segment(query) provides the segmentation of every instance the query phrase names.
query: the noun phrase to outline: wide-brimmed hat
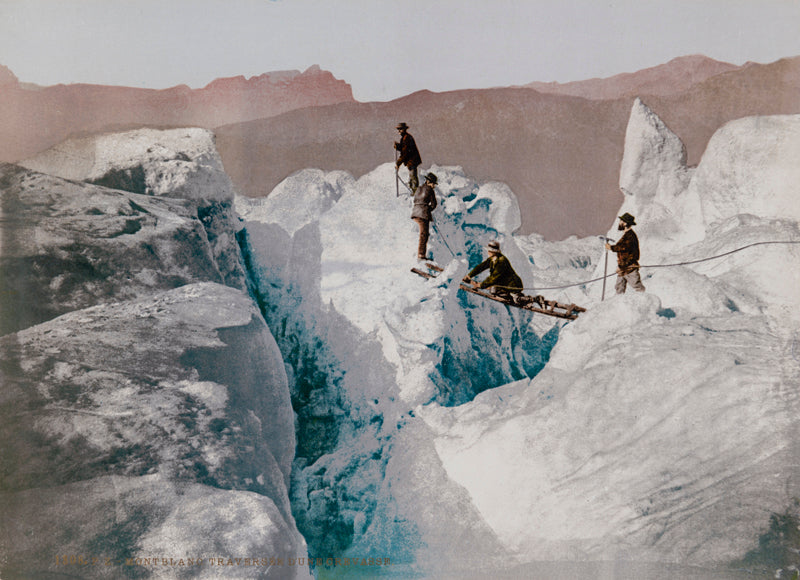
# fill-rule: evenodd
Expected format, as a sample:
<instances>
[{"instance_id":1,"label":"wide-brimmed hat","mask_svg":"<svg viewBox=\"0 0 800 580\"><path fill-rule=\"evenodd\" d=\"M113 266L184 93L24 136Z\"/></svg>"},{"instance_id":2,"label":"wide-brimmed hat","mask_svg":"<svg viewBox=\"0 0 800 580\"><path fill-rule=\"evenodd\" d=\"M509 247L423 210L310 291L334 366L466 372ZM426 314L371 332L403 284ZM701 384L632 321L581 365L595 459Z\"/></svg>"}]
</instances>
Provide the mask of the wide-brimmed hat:
<instances>
[{"instance_id":1,"label":"wide-brimmed hat","mask_svg":"<svg viewBox=\"0 0 800 580\"><path fill-rule=\"evenodd\" d=\"M500 245L498 241L494 240L491 240L487 245L487 247L488 251L493 252L500 253Z\"/></svg>"},{"instance_id":2,"label":"wide-brimmed hat","mask_svg":"<svg viewBox=\"0 0 800 580\"><path fill-rule=\"evenodd\" d=\"M408 125L404 122L400 122L396 127L396 129L400 130L401 129L408 129Z\"/></svg>"},{"instance_id":3,"label":"wide-brimmed hat","mask_svg":"<svg viewBox=\"0 0 800 580\"><path fill-rule=\"evenodd\" d=\"M426 180L432 182L430 183L436 184L438 183L438 179L436 175L432 173L428 173L426 176Z\"/></svg>"},{"instance_id":4,"label":"wide-brimmed hat","mask_svg":"<svg viewBox=\"0 0 800 580\"><path fill-rule=\"evenodd\" d=\"M636 225L634 216L627 212L620 216L619 215L619 219L626 223L629 227L630 226Z\"/></svg>"}]
</instances>

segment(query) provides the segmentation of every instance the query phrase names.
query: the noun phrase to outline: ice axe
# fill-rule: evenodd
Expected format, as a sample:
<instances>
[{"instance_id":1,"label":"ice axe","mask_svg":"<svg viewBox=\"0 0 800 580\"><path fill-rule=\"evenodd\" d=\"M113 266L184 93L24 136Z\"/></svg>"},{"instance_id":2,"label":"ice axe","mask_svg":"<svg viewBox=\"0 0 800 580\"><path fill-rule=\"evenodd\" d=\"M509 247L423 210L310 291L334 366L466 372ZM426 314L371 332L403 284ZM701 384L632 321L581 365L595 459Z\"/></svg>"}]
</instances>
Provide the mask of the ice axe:
<instances>
[{"instance_id":1,"label":"ice axe","mask_svg":"<svg viewBox=\"0 0 800 580\"><path fill-rule=\"evenodd\" d=\"M602 288L601 301L603 301L605 292L607 274L608 252L608 248L605 249L604 270L603 284ZM614 240L602 235L597 237L607 243L614 243Z\"/></svg>"},{"instance_id":2,"label":"ice axe","mask_svg":"<svg viewBox=\"0 0 800 580\"><path fill-rule=\"evenodd\" d=\"M395 149L395 158L396 180L396 197L399 197L399 168L397 165L398 152L396 148Z\"/></svg>"}]
</instances>

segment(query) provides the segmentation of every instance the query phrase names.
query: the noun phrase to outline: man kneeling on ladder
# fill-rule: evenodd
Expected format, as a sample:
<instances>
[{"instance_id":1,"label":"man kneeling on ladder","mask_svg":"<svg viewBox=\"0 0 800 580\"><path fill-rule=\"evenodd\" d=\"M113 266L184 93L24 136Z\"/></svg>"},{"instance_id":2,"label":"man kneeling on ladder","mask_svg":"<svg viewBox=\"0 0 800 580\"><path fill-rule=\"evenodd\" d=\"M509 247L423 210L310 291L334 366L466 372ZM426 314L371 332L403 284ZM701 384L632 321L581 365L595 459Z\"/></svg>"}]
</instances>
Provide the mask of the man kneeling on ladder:
<instances>
[{"instance_id":1,"label":"man kneeling on ladder","mask_svg":"<svg viewBox=\"0 0 800 580\"><path fill-rule=\"evenodd\" d=\"M498 297L511 299L515 304L519 304L522 297L523 284L521 279L513 269L508 259L501 253L499 243L495 241L490 241L487 247L489 257L471 270L465 280L475 288L485 289L490 287L490 292ZM479 283L471 279L488 268L490 272L484 281Z\"/></svg>"},{"instance_id":2,"label":"man kneeling on ladder","mask_svg":"<svg viewBox=\"0 0 800 580\"><path fill-rule=\"evenodd\" d=\"M618 276L615 286L616 293L621 294L625 292L628 282L637 292L644 292L645 288L641 281L638 261L640 256L638 238L632 228L636 224L634 216L625 212L619 219L618 230L624 231L622 238L613 246L606 242L606 249L617 253L618 265Z\"/></svg>"}]
</instances>

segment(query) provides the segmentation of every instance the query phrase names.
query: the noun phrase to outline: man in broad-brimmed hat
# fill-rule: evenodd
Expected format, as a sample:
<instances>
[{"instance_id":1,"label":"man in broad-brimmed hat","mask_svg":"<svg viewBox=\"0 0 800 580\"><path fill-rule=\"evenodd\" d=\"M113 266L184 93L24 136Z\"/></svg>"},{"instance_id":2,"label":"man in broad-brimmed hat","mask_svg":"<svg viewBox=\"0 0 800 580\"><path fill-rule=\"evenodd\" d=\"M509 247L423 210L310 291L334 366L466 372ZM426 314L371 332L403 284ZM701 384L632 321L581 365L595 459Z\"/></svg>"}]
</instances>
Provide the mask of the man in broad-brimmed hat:
<instances>
[{"instance_id":1,"label":"man in broad-brimmed hat","mask_svg":"<svg viewBox=\"0 0 800 580\"><path fill-rule=\"evenodd\" d=\"M516 304L522 296L523 284L521 278L514 270L509 261L500 251L500 245L498 241L494 240L489 242L487 246L488 258L470 270L465 280L475 288L485 289L489 288L492 294L511 298ZM489 268L489 275L480 283L471 279Z\"/></svg>"},{"instance_id":2,"label":"man in broad-brimmed hat","mask_svg":"<svg viewBox=\"0 0 800 580\"><path fill-rule=\"evenodd\" d=\"M427 260L427 244L429 237L429 225L432 218L432 211L437 207L438 203L435 194L435 187L438 181L437 175L428 172L424 184L416 190L413 196L413 205L411 219L417 222L419 226L418 260Z\"/></svg>"},{"instance_id":3,"label":"man in broad-brimmed hat","mask_svg":"<svg viewBox=\"0 0 800 580\"><path fill-rule=\"evenodd\" d=\"M629 283L635 291L644 292L645 288L641 281L638 261L640 256L638 238L632 227L636 225L634 216L629 213L625 213L619 217L618 230L623 231L623 236L614 246L606 242L606 249L617 253L618 265L618 276L615 286L616 293L621 294L625 292Z\"/></svg>"},{"instance_id":4,"label":"man in broad-brimmed hat","mask_svg":"<svg viewBox=\"0 0 800 580\"><path fill-rule=\"evenodd\" d=\"M396 160L396 170L402 165L407 166L409 173L409 186L413 193L416 193L419 183L417 168L421 163L421 157L413 136L407 132L408 126L405 122L400 122L396 128L400 135L400 141L394 143L395 149L400 153Z\"/></svg>"}]
</instances>

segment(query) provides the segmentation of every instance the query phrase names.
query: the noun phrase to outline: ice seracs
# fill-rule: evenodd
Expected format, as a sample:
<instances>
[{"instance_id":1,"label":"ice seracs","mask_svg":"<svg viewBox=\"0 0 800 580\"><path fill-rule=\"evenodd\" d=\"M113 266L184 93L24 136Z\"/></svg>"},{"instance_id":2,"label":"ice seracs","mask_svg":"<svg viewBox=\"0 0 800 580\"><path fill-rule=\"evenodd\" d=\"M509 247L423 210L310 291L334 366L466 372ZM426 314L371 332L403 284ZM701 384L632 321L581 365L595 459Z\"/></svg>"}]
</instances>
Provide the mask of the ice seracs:
<instances>
[{"instance_id":1,"label":"ice seracs","mask_svg":"<svg viewBox=\"0 0 800 580\"><path fill-rule=\"evenodd\" d=\"M288 554L305 552L313 556L388 555L399 573L488 577L494 571L552 561L614 562L615 571L635 571L641 561L723 567L759 550L770 531L770 514L784 514L800 491L796 429L798 282L800 255L796 244L761 246L702 263L750 243L800 241L794 199L800 138L797 116L737 120L719 131L696 170L687 168L679 139L639 101L632 110L620 183L629 194L619 211L636 215L646 293L599 296L599 284L585 282L602 263L603 245L596 239L553 241L515 235L520 215L512 192L503 184L475 182L459 168L434 166L440 199L429 248L444 271L435 281L414 276L416 234L407 197L396 197L393 164L387 162L362 177L311 169L290 176L268 200L234 200L204 132L184 144L181 131L103 136L103 147L69 144L37 162L95 182L91 187L4 166L4 199L23 200L28 187L60 199L30 230L45 254L62 255L77 240L100 273L127 250L157 244L150 274L122 262L134 292L128 296L111 284L107 299L71 309L67 300L103 286L98 280L29 276L30 286L53 285L64 309L42 319L27 319L2 338L4 397L35 415L13 414L1 427L19 468L5 482L17 511L12 530L23 539L15 562L54 549L34 508L66 498L88 498L99 510L86 526L78 510L59 511L58 530L77 546L99 545L110 550L120 528L138 530L124 550L217 548L210 535L223 534L222 548L269 546ZM548 320L458 291L457 283L496 238L527 287L573 285L552 292L589 308L574 322ZM173 255L185 256L186 276L165 289L158 266L175 271ZM3 236L3 267L11 272L26 255ZM83 470L48 470L53 455L62 467L82 466L92 478L68 479ZM66 163L65 152L92 151L84 165ZM29 474L44 477L32 487ZM189 199L166 199L183 191Z\"/></svg>"},{"instance_id":2,"label":"ice seracs","mask_svg":"<svg viewBox=\"0 0 800 580\"><path fill-rule=\"evenodd\" d=\"M558 333L558 324L532 327L526 315L482 298L465 296L457 287L470 266L483 259L487 241L499 238L523 279L532 280L529 263L512 236L519 223L519 212L513 193L502 183L477 183L455 167L429 167L438 177L438 203L428 248L445 270L436 280L426 281L409 271L416 264L416 225L412 222L410 197L396 195L394 166L388 162L356 180L340 179L336 174L309 170L291 176L280 186L275 203L237 198L237 206L245 217L242 240L270 327L278 329L278 340L297 386L293 394L299 417L299 451L294 472L294 508L312 551L325 546L355 554L362 550L391 550L399 565L426 568L443 555L472 552L471 561L501 557L488 531L462 491L449 486L425 424L416 417L417 409L435 400L449 406L471 400L476 393L539 372ZM304 208L279 201L288 191L296 198L320 199L330 185L335 191L324 194L328 207L315 216ZM454 523L446 516L454 510L471 516L455 526L462 539L453 540ZM425 473L425 481L407 477L409 472ZM424 497L425 508L415 504Z\"/></svg>"},{"instance_id":3,"label":"ice seracs","mask_svg":"<svg viewBox=\"0 0 800 580\"><path fill-rule=\"evenodd\" d=\"M800 156L800 116L776 116L751 117L729 122L714 134L689 188L689 194L702 195L702 211L707 228L717 222L741 214L750 214L763 218L787 219L796 222L800 219L800 205L793 187L800 179L800 164L792 162Z\"/></svg>"},{"instance_id":4,"label":"ice seracs","mask_svg":"<svg viewBox=\"0 0 800 580\"><path fill-rule=\"evenodd\" d=\"M49 175L16 165L0 164L0 279L3 293L0 331L2 410L0 442L4 454L0 504L0 574L24 577L64 574L99 577L91 561L113 562L101 575L149 574L172 578L177 572L198 577L222 577L209 566L209 558L235 556L239 551L287 560L307 556L307 548L296 527L289 500L289 486L296 439L287 376L275 341L246 288L232 211L232 191L208 132L187 129L169 132L145 131L80 139L29 162ZM135 562L152 561L156 554L182 564L155 570ZM283 567L281 576L308 578L308 567ZM40 554L68 554L63 565ZM264 573L268 565L245 573ZM88 564L78 569L78 554ZM185 564L187 557L204 563Z\"/></svg>"},{"instance_id":5,"label":"ice seracs","mask_svg":"<svg viewBox=\"0 0 800 580\"><path fill-rule=\"evenodd\" d=\"M225 283L244 287L244 272L239 261L239 252L235 239L238 224L233 211L234 190L214 144L214 135L210 131L196 128L182 128L166 130L139 129L118 133L108 133L67 140L30 159L24 160L20 165L36 171L74 181L88 182L113 189L148 195L178 198L192 202L198 218L202 222L208 242Z\"/></svg>"},{"instance_id":6,"label":"ice seracs","mask_svg":"<svg viewBox=\"0 0 800 580\"><path fill-rule=\"evenodd\" d=\"M795 117L740 121L773 128L786 153L772 165L734 152L762 146L768 136L726 126L696 169L686 167L682 143L644 103L637 101L632 110L620 183L628 194L619 212L636 215L647 293L600 297L600 283L579 287L602 267L603 244L595 239L545 242L532 236L516 238L513 195L500 184L474 184L457 169L438 167L440 204L431 240L434 257L446 269L439 279L425 282L408 275L416 240L406 201L395 196L391 164L343 186L336 202L291 235L279 226L296 216L264 213L244 225L255 262L275 251L258 243L258 236L284 244L282 267L265 266L275 278L257 282L268 297L284 286L295 313L272 311L277 321L290 321L305 309L304 343L334 340L320 356L332 378L313 383L314 401L329 401L325 417L337 442L295 464L296 499L310 546L324 541L312 521L325 513L351 533L336 540L345 552L369 546L393 546L401 563L429 573L438 566L451 571L465 564L459 557L465 549L484 562L494 562L484 546L511 566L551 560L617 561L634 575L635 562L652 561L724 567L758 547L758 537L768 530L770 513L783 513L800 487L792 425L796 363L792 357L792 319L796 318L798 250L790 245L762 247L755 253L737 252L722 260L677 265L715 256L761 240L799 240L797 219L777 216L791 180L773 177L773 192L756 204L741 186L775 176L791 176ZM485 242L498 237L527 286L577 284L550 292L590 308L575 321L543 328L536 316L478 302L454 289L467 267L477 262ZM420 506L413 501L430 497L447 498L461 516L443 516L442 504ZM290 178L314 181L313 191L328 178L319 173ZM417 480L422 473L437 485L435 493ZM341 508L358 506L359 516Z\"/></svg>"},{"instance_id":7,"label":"ice seracs","mask_svg":"<svg viewBox=\"0 0 800 580\"><path fill-rule=\"evenodd\" d=\"M665 245L681 246L702 239L703 234L701 209L698 196L686 190L694 170L686 166L686 149L681 141L647 105L637 98L632 107L626 131L624 152L620 170L619 188L625 196L618 215L628 212L635 216L638 224L637 231L643 236L655 236ZM613 229L608 235L614 239L618 237Z\"/></svg>"},{"instance_id":8,"label":"ice seracs","mask_svg":"<svg viewBox=\"0 0 800 580\"><path fill-rule=\"evenodd\" d=\"M600 303L598 283L590 289L588 311L562 329L547 365L535 378L479 394L474 401L453 409L427 407L419 413L438 434L436 448L450 478L464 487L503 545L523 559L649 560L723 567L759 550L759 537L774 533L765 514L786 514L800 488L800 475L792 458L800 454L791 417L796 413L797 361L795 355L800 249L794 244L761 245L720 259L663 268L646 267L702 260L762 241L800 241L796 215L785 207L795 188L798 116L744 119L730 123L713 138L696 171L684 168L680 144L641 102L632 110L620 183L630 192L619 212L636 212L647 293L610 296ZM601 269L599 251L592 260Z\"/></svg>"}]
</instances>

